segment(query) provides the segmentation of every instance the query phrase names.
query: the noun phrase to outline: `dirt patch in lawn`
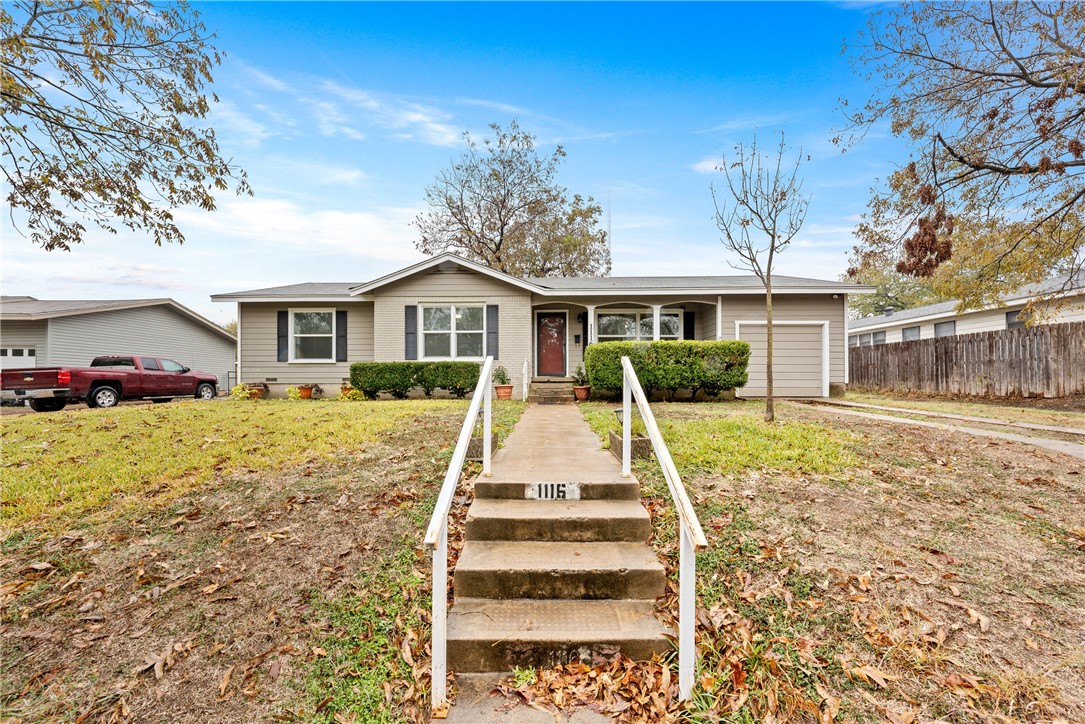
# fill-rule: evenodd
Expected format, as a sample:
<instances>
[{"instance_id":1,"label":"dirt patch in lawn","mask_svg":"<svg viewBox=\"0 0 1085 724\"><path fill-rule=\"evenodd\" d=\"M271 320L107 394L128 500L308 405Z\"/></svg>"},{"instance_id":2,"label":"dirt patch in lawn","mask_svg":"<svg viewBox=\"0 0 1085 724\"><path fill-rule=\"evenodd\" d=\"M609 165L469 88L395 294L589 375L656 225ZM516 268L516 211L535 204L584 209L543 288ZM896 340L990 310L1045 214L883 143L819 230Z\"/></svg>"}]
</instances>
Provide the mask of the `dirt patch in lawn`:
<instances>
[{"instance_id":1,"label":"dirt patch in lawn","mask_svg":"<svg viewBox=\"0 0 1085 724\"><path fill-rule=\"evenodd\" d=\"M790 403L780 416L847 432L851 454L863 462L834 475L750 471L740 475L694 475L685 480L693 496L709 513L707 525L732 537L724 568L745 571L724 597L740 613L770 629L763 611L792 622L787 630L807 636L810 650L825 647L806 664L824 672L824 692L855 714L897 721L921 721L942 718L953 721L1085 719L1085 480L1077 460L1026 445L870 420L841 419ZM809 698L824 712L826 699L814 689ZM850 625L833 633L833 617Z\"/></svg>"},{"instance_id":2,"label":"dirt patch in lawn","mask_svg":"<svg viewBox=\"0 0 1085 724\"><path fill-rule=\"evenodd\" d=\"M428 685L415 675L427 671L428 628L420 624L418 612L427 609L429 587L416 573L429 567L418 546L464 412L460 406L425 409L409 423L362 446L271 471L246 471L215 478L180 495L166 494L112 516L96 514L91 521L60 534L43 534L37 525L23 524L5 539L0 559L1 597L0 718L6 721L163 721L180 722L294 720L418 721L428 709ZM377 677L360 665L344 666L347 652L337 652L331 643L365 629L358 621L376 619L393 660ZM498 428L503 436L522 407L502 411ZM389 611L393 588L414 622ZM349 701L350 691L366 694L367 701ZM380 573L384 588L379 591L371 582ZM332 697L345 687L348 697Z\"/></svg>"}]
</instances>

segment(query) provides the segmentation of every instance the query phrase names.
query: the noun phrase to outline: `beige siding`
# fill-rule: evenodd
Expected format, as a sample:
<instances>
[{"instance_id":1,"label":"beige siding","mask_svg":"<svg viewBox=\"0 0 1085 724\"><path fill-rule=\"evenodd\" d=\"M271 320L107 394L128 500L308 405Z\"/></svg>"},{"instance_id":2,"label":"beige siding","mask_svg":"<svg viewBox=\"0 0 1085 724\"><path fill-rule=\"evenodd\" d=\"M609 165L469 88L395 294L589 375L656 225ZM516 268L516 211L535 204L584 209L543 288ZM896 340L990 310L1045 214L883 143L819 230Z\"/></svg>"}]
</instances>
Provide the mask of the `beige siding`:
<instances>
[{"instance_id":1,"label":"beige siding","mask_svg":"<svg viewBox=\"0 0 1085 724\"><path fill-rule=\"evenodd\" d=\"M338 387L349 379L350 363L374 360L373 333L373 302L331 303L292 303L284 301L280 303L243 303L239 305L240 331L242 349L241 366L241 380L247 382L267 381L274 395L283 395L287 387L307 383L320 383L328 397L338 394ZM333 309L347 311L347 361L334 363L277 362L277 313L294 309Z\"/></svg>"},{"instance_id":2,"label":"beige siding","mask_svg":"<svg viewBox=\"0 0 1085 724\"><path fill-rule=\"evenodd\" d=\"M0 358L0 366L6 366L10 368L23 367L48 366L47 321L5 321L0 324L0 347L10 348L14 347L31 348L35 349L35 357L9 358Z\"/></svg>"},{"instance_id":3,"label":"beige siding","mask_svg":"<svg viewBox=\"0 0 1085 724\"><path fill-rule=\"evenodd\" d=\"M486 304L497 305L499 309L498 356L494 362L507 368L514 386L513 397L520 398L523 388L523 361L531 358L533 329L530 294L512 285L469 271L428 271L375 290L373 332L375 354L374 359L378 361L399 361L405 359L405 306L433 303Z\"/></svg>"},{"instance_id":4,"label":"beige siding","mask_svg":"<svg viewBox=\"0 0 1085 724\"><path fill-rule=\"evenodd\" d=\"M50 319L48 329L48 356L50 365L87 366L95 356L111 354L141 354L170 358L193 369L218 375L220 387L227 383L227 374L234 369L236 343L169 307L162 305L121 310L100 312Z\"/></svg>"}]
</instances>

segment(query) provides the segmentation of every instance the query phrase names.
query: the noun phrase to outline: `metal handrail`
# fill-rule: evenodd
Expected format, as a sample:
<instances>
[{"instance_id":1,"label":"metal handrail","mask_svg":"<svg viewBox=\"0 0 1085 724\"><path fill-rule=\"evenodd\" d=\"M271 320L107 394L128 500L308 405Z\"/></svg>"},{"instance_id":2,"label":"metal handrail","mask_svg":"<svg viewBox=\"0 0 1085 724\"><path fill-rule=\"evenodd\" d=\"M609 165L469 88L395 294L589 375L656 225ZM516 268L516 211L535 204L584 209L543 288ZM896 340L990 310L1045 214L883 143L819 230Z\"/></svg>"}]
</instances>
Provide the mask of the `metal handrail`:
<instances>
[{"instance_id":1,"label":"metal handrail","mask_svg":"<svg viewBox=\"0 0 1085 724\"><path fill-rule=\"evenodd\" d=\"M696 658L695 640L696 552L706 550L708 545L695 511L692 506L632 364L628 357L622 357L623 381L623 402L622 423L623 427L622 474L628 477L631 473L631 405L635 400L656 456L663 471L679 519L680 547L679 578L679 696L681 700L689 700L692 691Z\"/></svg>"},{"instance_id":2,"label":"metal handrail","mask_svg":"<svg viewBox=\"0 0 1085 724\"><path fill-rule=\"evenodd\" d=\"M445 711L447 707L447 655L447 607L448 517L453 497L461 475L472 433L481 408L483 413L483 475L491 475L492 386L491 381L493 357L488 355L481 367L479 381L475 389L433 512L424 540L426 550L432 551L432 659L431 668L432 706L434 714Z\"/></svg>"},{"instance_id":3,"label":"metal handrail","mask_svg":"<svg viewBox=\"0 0 1085 724\"><path fill-rule=\"evenodd\" d=\"M530 362L529 358L525 358L524 360L522 372L522 400L527 401L529 396L530 380Z\"/></svg>"}]
</instances>

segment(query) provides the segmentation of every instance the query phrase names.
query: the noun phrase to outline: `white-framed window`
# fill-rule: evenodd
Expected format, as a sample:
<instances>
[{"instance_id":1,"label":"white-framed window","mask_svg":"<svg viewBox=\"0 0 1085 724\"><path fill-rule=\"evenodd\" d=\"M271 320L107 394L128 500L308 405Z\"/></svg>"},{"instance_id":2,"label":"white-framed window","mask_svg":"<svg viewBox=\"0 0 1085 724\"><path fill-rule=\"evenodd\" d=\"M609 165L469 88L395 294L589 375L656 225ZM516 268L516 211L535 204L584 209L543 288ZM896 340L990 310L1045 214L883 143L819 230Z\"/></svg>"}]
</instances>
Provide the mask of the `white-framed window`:
<instances>
[{"instance_id":1,"label":"white-framed window","mask_svg":"<svg viewBox=\"0 0 1085 724\"><path fill-rule=\"evenodd\" d=\"M1018 310L1014 311L1006 312L1006 329L1017 329L1026 327L1026 323L1024 319L1022 319L1020 315L1023 310Z\"/></svg>"},{"instance_id":2,"label":"white-framed window","mask_svg":"<svg viewBox=\"0 0 1085 724\"><path fill-rule=\"evenodd\" d=\"M486 317L484 304L423 304L421 308L422 323L421 328L421 359L483 359L485 355Z\"/></svg>"},{"instance_id":3,"label":"white-framed window","mask_svg":"<svg viewBox=\"0 0 1085 724\"><path fill-rule=\"evenodd\" d=\"M289 362L335 362L335 309L292 309L289 313Z\"/></svg>"},{"instance_id":4,"label":"white-framed window","mask_svg":"<svg viewBox=\"0 0 1085 724\"><path fill-rule=\"evenodd\" d=\"M848 343L849 348L854 347L859 347L859 335L850 335Z\"/></svg>"},{"instance_id":5,"label":"white-framed window","mask_svg":"<svg viewBox=\"0 0 1085 724\"><path fill-rule=\"evenodd\" d=\"M602 341L610 341L653 340L653 312L645 311L601 311L597 316L597 340ZM682 338L682 318L680 312L660 312L660 340L675 340Z\"/></svg>"},{"instance_id":6,"label":"white-framed window","mask_svg":"<svg viewBox=\"0 0 1085 724\"><path fill-rule=\"evenodd\" d=\"M902 334L902 341L912 341L920 339L920 326L903 327Z\"/></svg>"},{"instance_id":7,"label":"white-framed window","mask_svg":"<svg viewBox=\"0 0 1085 724\"><path fill-rule=\"evenodd\" d=\"M955 321L948 321L946 322L939 322L934 325L934 336L939 337L952 336L956 334L955 325Z\"/></svg>"},{"instance_id":8,"label":"white-framed window","mask_svg":"<svg viewBox=\"0 0 1085 724\"><path fill-rule=\"evenodd\" d=\"M872 333L872 345L878 345L885 344L886 336L885 331L881 331Z\"/></svg>"}]
</instances>

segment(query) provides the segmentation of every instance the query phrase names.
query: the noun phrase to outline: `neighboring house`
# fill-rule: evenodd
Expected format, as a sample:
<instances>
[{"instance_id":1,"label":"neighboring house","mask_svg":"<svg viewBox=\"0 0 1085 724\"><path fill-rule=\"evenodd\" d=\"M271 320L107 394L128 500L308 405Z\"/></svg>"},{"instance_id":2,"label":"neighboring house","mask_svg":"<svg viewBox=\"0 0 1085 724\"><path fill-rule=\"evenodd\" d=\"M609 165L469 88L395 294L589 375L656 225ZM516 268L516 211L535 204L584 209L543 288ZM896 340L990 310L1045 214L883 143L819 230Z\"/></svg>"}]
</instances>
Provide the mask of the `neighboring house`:
<instances>
[{"instance_id":1,"label":"neighboring house","mask_svg":"<svg viewBox=\"0 0 1085 724\"><path fill-rule=\"evenodd\" d=\"M957 314L957 301L948 301L849 321L848 347L864 346L1017 328L1026 324L1017 316L1027 304L1037 298L1046 297L1038 305L1036 323L1051 324L1085 320L1085 274L1078 274L1070 285L1066 276L1023 287L1018 292L1004 298L1001 305Z\"/></svg>"},{"instance_id":2,"label":"neighboring house","mask_svg":"<svg viewBox=\"0 0 1085 724\"><path fill-rule=\"evenodd\" d=\"M172 359L193 369L218 375L221 388L226 386L235 368L237 345L235 335L170 299L112 300L39 300L32 297L0 296L0 367L87 366L95 356L110 354L144 354Z\"/></svg>"},{"instance_id":3,"label":"neighboring house","mask_svg":"<svg viewBox=\"0 0 1085 724\"><path fill-rule=\"evenodd\" d=\"M213 301L238 303L239 379L246 382L267 382L278 395L288 386L311 382L334 388L349 380L349 365L359 361L439 360L480 360L489 354L509 370L517 396L523 391L525 366L532 378L566 378L582 362L584 346L593 342L626 339L745 339L752 344L749 385L739 393L749 396L764 395L765 294L759 280L751 276L517 278L450 254L442 254L367 283L309 283L213 295ZM870 292L873 288L844 283L778 276L774 278L775 346L775 393L782 396L828 397L831 385L845 384L846 294Z\"/></svg>"}]
</instances>

